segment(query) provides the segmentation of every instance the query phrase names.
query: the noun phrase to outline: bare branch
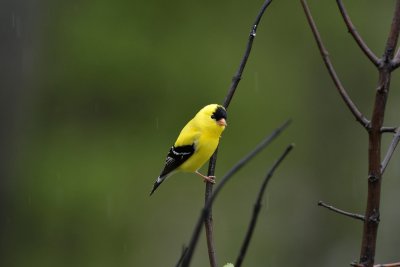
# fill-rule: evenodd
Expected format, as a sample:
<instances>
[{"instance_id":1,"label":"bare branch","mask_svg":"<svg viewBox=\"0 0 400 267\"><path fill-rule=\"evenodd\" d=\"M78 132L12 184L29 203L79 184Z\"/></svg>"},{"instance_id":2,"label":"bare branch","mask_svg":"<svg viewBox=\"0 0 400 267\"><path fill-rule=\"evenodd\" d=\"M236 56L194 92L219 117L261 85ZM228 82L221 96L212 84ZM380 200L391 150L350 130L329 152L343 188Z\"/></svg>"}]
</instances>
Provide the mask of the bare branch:
<instances>
[{"instance_id":1,"label":"bare branch","mask_svg":"<svg viewBox=\"0 0 400 267\"><path fill-rule=\"evenodd\" d=\"M396 133L397 127L381 127L381 133Z\"/></svg>"},{"instance_id":2,"label":"bare branch","mask_svg":"<svg viewBox=\"0 0 400 267\"><path fill-rule=\"evenodd\" d=\"M181 256L176 265L176 267L180 267L184 257L187 251L188 247L187 247L184 245L182 249L182 253Z\"/></svg>"},{"instance_id":3,"label":"bare branch","mask_svg":"<svg viewBox=\"0 0 400 267\"><path fill-rule=\"evenodd\" d=\"M306 0L301 0L302 5L313 34L318 46L321 55L331 77L338 91L342 98L345 103L357 120L362 126L368 130L370 127L370 122L359 110L350 98L337 75L329 57L329 54L324 45L321 38L316 25L314 21L307 3Z\"/></svg>"},{"instance_id":4,"label":"bare branch","mask_svg":"<svg viewBox=\"0 0 400 267\"><path fill-rule=\"evenodd\" d=\"M375 95L375 99L371 119L371 128L369 132L368 163L368 194L365 213L365 219L363 228L360 257L359 262L367 267L373 267L376 249L379 221L381 192L382 170L381 152L382 150L381 143L382 135L381 130L383 125L388 94L390 88L391 72L393 70L392 63L395 48L397 44L400 28L400 0L396 0L394 13L382 60L382 65L378 68L379 74L378 86Z\"/></svg>"},{"instance_id":5,"label":"bare branch","mask_svg":"<svg viewBox=\"0 0 400 267\"><path fill-rule=\"evenodd\" d=\"M384 57L384 60L388 61L391 60L390 65L391 63L391 71L392 71L400 66L400 49L398 49L395 56L393 58L394 50L397 44L400 27L400 2L396 0L395 13L393 17L391 28L386 45Z\"/></svg>"},{"instance_id":6,"label":"bare branch","mask_svg":"<svg viewBox=\"0 0 400 267\"><path fill-rule=\"evenodd\" d=\"M253 42L256 35L257 28L265 11L272 1L273 0L266 0L263 4L251 28L245 52L239 65L239 67L235 75L232 79L231 85L228 91L223 104L226 109L227 109L232 99L238 85L241 79L243 71L245 67L251 51ZM213 234L213 226L212 209L211 206L204 220L206 231L206 236L209 259L211 267L216 267L217 265ZM218 151L218 148L214 153L209 162L208 176L214 176ZM205 204L209 201L213 191L213 184L207 182L205 190Z\"/></svg>"},{"instance_id":7,"label":"bare branch","mask_svg":"<svg viewBox=\"0 0 400 267\"><path fill-rule=\"evenodd\" d=\"M398 49L395 56L392 55L394 55L394 51L397 44L400 28L400 2L396 0L395 13L392 20L392 22L390 32L386 43L385 52L383 56L383 60L387 62L391 61L390 63L391 67L391 71L399 67L400 65L400 49Z\"/></svg>"},{"instance_id":8,"label":"bare branch","mask_svg":"<svg viewBox=\"0 0 400 267\"><path fill-rule=\"evenodd\" d=\"M394 51L397 44L399 34L400 30L400 1L396 1L395 12L393 17L390 31L386 44L384 59L386 61L393 59Z\"/></svg>"},{"instance_id":9,"label":"bare branch","mask_svg":"<svg viewBox=\"0 0 400 267\"><path fill-rule=\"evenodd\" d=\"M218 194L230 178L246 164L256 155L261 151L277 137L289 124L291 120L287 120L283 125L276 129L267 137L258 144L256 148L234 165L225 175L221 180L216 187L214 192L208 200L202 210L199 218L194 229L188 248L182 263L182 267L188 267L190 263L195 248L202 228L203 222L211 207Z\"/></svg>"},{"instance_id":10,"label":"bare branch","mask_svg":"<svg viewBox=\"0 0 400 267\"><path fill-rule=\"evenodd\" d=\"M319 201L318 204L318 206L321 206L326 208L330 210L340 214L343 215L350 217L354 219L360 220L363 221L365 220L364 216L357 214L344 211L334 207L330 205L328 205L321 201Z\"/></svg>"},{"instance_id":11,"label":"bare branch","mask_svg":"<svg viewBox=\"0 0 400 267\"><path fill-rule=\"evenodd\" d=\"M398 143L399 143L400 139L400 127L399 127L396 132L389 147L385 157L381 164L381 173L383 174L394 152Z\"/></svg>"},{"instance_id":12,"label":"bare branch","mask_svg":"<svg viewBox=\"0 0 400 267\"><path fill-rule=\"evenodd\" d=\"M395 10L395 14L392 23L391 31L387 42L386 51L391 49L392 55L393 55L394 50L397 43L399 31L399 21L398 21L400 16L399 12L399 3L397 0ZM392 71L400 66L400 49L398 49L392 61Z\"/></svg>"},{"instance_id":13,"label":"bare branch","mask_svg":"<svg viewBox=\"0 0 400 267\"><path fill-rule=\"evenodd\" d=\"M392 70L393 70L399 67L400 65L400 49L398 49L395 56L394 57L392 61Z\"/></svg>"},{"instance_id":14,"label":"bare branch","mask_svg":"<svg viewBox=\"0 0 400 267\"><path fill-rule=\"evenodd\" d=\"M349 32L357 43L360 48L364 53L376 67L379 67L380 63L380 61L378 57L372 52L363 40L362 38L353 24L341 0L336 0L337 4L344 20Z\"/></svg>"},{"instance_id":15,"label":"bare branch","mask_svg":"<svg viewBox=\"0 0 400 267\"><path fill-rule=\"evenodd\" d=\"M271 169L268 172L259 191L257 199L254 205L252 217L244 240L239 254L235 264L236 267L240 267L241 266L245 256L256 225L256 224L261 207L262 198L268 183L274 172L282 161L283 161L290 151L293 149L294 145L292 144L287 147L283 153L273 165Z\"/></svg>"},{"instance_id":16,"label":"bare branch","mask_svg":"<svg viewBox=\"0 0 400 267\"><path fill-rule=\"evenodd\" d=\"M256 35L257 28L263 15L265 11L272 1L273 0L266 0L262 6L251 28L247 45L245 52L241 61L238 69L235 75L233 76L231 85L229 89L223 104L227 109L229 105L239 83L241 79L243 71L246 65L248 58L250 54L253 42Z\"/></svg>"},{"instance_id":17,"label":"bare branch","mask_svg":"<svg viewBox=\"0 0 400 267\"><path fill-rule=\"evenodd\" d=\"M368 195L365 215L363 216L346 212L320 202L319 205L341 214L364 221L360 258L359 263L352 263L353 266L373 267L376 248L376 243L379 223L382 171L386 166L398 142L398 137L394 138L384 161L381 163L381 140L383 132L389 132L394 130L388 127L383 127L384 117L388 94L390 87L391 73L400 61L400 52L397 52L395 60L393 60L394 50L397 44L400 30L400 0L396 0L395 10L389 34L386 43L384 53L378 64L375 58L357 32L340 0L336 0L346 24L350 32L360 47L369 58L377 67L379 74L379 79L375 97L371 121L367 120L357 108L351 100L338 78L330 60L328 52L324 46L321 38L308 6L306 0L301 0L306 15L322 57L333 81L346 104L358 121L367 129L369 138L368 157Z\"/></svg>"}]
</instances>

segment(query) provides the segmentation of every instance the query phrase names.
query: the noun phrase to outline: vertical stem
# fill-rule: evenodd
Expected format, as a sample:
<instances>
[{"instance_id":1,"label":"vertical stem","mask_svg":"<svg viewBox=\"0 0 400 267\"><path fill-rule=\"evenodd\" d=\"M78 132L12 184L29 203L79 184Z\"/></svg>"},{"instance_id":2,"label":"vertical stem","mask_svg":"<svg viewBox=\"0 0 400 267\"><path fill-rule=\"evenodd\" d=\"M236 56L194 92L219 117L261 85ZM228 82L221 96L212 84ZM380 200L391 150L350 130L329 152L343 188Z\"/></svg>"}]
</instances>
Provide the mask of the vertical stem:
<instances>
[{"instance_id":1,"label":"vertical stem","mask_svg":"<svg viewBox=\"0 0 400 267\"><path fill-rule=\"evenodd\" d=\"M382 61L382 65L379 68L379 80L376 92L375 100L371 122L371 127L369 133L369 140L368 161L369 165L368 170L368 194L364 225L363 230L363 234L360 257L360 264L367 267L373 267L376 247L377 234L379 222L379 215L381 184L382 175L381 166L381 138L382 134L380 130L383 124L385 112L386 103L390 86L392 66L392 61L394 54L394 50L396 46L400 29L400 0L397 0L391 27Z\"/></svg>"},{"instance_id":2,"label":"vertical stem","mask_svg":"<svg viewBox=\"0 0 400 267\"><path fill-rule=\"evenodd\" d=\"M245 52L239 65L239 67L232 80L231 85L225 98L223 106L227 109L235 93L250 54L258 26L265 11L272 1L273 0L265 0L261 8L258 13L256 18L251 28ZM213 231L213 227L212 208L210 207L209 211L205 215L204 224L205 222L206 235L208 251L209 259L211 267L217 267ZM214 153L209 162L209 166L207 176L214 176L218 150L218 148ZM207 182L205 192L205 204L210 200L213 193L213 184Z\"/></svg>"},{"instance_id":3,"label":"vertical stem","mask_svg":"<svg viewBox=\"0 0 400 267\"><path fill-rule=\"evenodd\" d=\"M371 128L369 132L369 136L368 165L368 195L363 232L363 236L361 248L360 263L367 267L372 267L374 263L374 259L375 255L377 234L379 222L379 216L381 184L381 180L382 176L380 164L381 144L381 133L380 128L382 127L387 96L390 83L390 72L386 67L380 71L379 84L376 94L374 108L371 123Z\"/></svg>"},{"instance_id":4,"label":"vertical stem","mask_svg":"<svg viewBox=\"0 0 400 267\"><path fill-rule=\"evenodd\" d=\"M215 250L213 230L213 225L212 208L211 205L208 211L205 215L204 221L205 225L206 235L207 244L210 267L217 267L217 263ZM218 147L217 149L213 155L210 160L208 171L208 175L214 175L217 157ZM205 192L205 206L210 199L211 199L213 192L213 184L208 182L206 183Z\"/></svg>"}]
</instances>

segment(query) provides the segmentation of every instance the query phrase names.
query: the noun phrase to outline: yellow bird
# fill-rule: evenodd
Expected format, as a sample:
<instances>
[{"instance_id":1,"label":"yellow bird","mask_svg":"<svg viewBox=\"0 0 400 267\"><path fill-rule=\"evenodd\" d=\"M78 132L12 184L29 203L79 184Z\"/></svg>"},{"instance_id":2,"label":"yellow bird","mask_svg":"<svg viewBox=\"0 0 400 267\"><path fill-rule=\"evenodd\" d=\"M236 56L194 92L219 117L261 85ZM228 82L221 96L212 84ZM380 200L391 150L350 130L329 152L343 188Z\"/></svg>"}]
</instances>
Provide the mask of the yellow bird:
<instances>
[{"instance_id":1,"label":"yellow bird","mask_svg":"<svg viewBox=\"0 0 400 267\"><path fill-rule=\"evenodd\" d=\"M210 104L201 109L192 120L191 119L181 131L175 143L170 149L165 161L165 165L161 173L155 182L152 190L150 194L151 195L165 179L178 171L187 172L193 172L199 175L206 181L213 183L215 183L214 176L205 176L197 171L206 163L216 150L221 135L227 125L227 114L226 110L223 106L216 104Z\"/></svg>"}]
</instances>

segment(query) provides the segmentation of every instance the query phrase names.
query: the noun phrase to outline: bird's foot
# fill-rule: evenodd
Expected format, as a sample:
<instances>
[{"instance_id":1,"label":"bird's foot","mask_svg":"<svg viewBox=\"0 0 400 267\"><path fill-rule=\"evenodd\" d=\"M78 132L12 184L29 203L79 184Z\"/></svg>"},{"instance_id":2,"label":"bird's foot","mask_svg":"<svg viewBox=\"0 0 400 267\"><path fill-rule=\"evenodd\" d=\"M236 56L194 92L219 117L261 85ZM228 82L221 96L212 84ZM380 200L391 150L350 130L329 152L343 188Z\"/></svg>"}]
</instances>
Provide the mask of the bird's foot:
<instances>
[{"instance_id":1,"label":"bird's foot","mask_svg":"<svg viewBox=\"0 0 400 267\"><path fill-rule=\"evenodd\" d=\"M204 182L209 182L213 184L215 184L216 183L215 178L215 176L205 176L204 178L203 176Z\"/></svg>"},{"instance_id":2,"label":"bird's foot","mask_svg":"<svg viewBox=\"0 0 400 267\"><path fill-rule=\"evenodd\" d=\"M200 173L196 171L195 173L202 177L204 180L204 182L211 182L209 183L215 184L215 176L207 176Z\"/></svg>"}]
</instances>

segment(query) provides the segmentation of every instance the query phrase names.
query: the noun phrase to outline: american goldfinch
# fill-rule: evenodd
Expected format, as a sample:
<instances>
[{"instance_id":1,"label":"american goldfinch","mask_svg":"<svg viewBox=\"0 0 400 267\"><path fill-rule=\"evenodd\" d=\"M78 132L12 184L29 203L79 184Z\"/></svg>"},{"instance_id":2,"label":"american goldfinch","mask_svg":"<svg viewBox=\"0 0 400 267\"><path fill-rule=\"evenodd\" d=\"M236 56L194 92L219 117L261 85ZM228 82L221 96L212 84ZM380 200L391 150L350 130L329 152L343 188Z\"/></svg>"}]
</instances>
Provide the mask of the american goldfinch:
<instances>
[{"instance_id":1,"label":"american goldfinch","mask_svg":"<svg viewBox=\"0 0 400 267\"><path fill-rule=\"evenodd\" d=\"M165 179L178 171L189 172L193 172L201 176L206 181L213 183L215 183L214 177L205 176L197 171L206 163L216 150L221 135L227 125L227 112L223 106L216 104L210 104L201 109L192 120L191 119L181 131L175 143L170 149L165 161L165 165L159 176L156 180L150 195L151 195Z\"/></svg>"}]
</instances>

